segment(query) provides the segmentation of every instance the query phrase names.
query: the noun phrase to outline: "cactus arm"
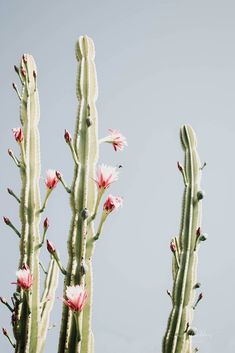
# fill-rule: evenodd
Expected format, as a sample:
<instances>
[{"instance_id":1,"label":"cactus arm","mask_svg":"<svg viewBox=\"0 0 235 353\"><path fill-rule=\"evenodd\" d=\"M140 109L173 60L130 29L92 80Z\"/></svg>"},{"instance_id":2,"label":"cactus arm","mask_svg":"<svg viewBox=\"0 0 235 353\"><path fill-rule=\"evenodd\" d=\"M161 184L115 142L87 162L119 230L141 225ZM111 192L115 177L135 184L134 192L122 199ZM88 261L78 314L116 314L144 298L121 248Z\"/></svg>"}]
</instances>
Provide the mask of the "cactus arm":
<instances>
[{"instance_id":1,"label":"cactus arm","mask_svg":"<svg viewBox=\"0 0 235 353\"><path fill-rule=\"evenodd\" d=\"M19 267L21 268L24 263L28 264L34 279L32 289L28 296L30 311L31 313L28 312L28 305L23 304L19 306L19 321L17 325L18 338L15 351L18 353L35 352L38 342L38 331L39 311L38 307L39 291L39 256L38 252L39 232L39 226L40 218L37 211L40 207L39 185L40 169L39 146L39 135L37 126L39 119L39 107L38 94L35 81L36 67L33 57L30 55L24 55L21 62L21 68L24 72L23 86L21 102L21 122L24 135L24 139L21 145L21 160L20 165L22 184L20 211L20 216L22 225L20 247L20 260Z\"/></svg>"},{"instance_id":2,"label":"cactus arm","mask_svg":"<svg viewBox=\"0 0 235 353\"><path fill-rule=\"evenodd\" d=\"M200 224L201 203L196 196L200 190L200 161L196 149L196 137L191 127L185 124L181 129L181 139L185 154L185 169L187 181L185 188L183 201L181 226L179 239L180 255L180 267L177 269L174 263L174 282L172 298L173 306L170 316L166 333L163 342L163 353L192 353L191 338L187 332L187 326L192 324L194 295L195 290L193 287L196 282L197 254L198 248L195 249L196 231Z\"/></svg>"},{"instance_id":3,"label":"cactus arm","mask_svg":"<svg viewBox=\"0 0 235 353\"><path fill-rule=\"evenodd\" d=\"M97 95L96 73L94 63L94 46L92 40L85 36L79 38L76 48L76 53L78 61L77 95L79 102L78 114L76 123L74 141L74 148L78 157L79 164L75 163L73 184L72 184L70 201L72 212L72 219L68 243L68 247L69 259L67 269L67 275L65 279L65 287L77 284L84 284L85 280L81 273L81 261L86 258L86 245L87 239L91 236L89 229L93 228L93 224L87 226L87 219L81 218L81 213L86 207L91 213L94 208L94 201L96 194L93 178L96 159L97 159L97 144L98 146L96 127L96 115L95 102ZM71 353L83 352L80 347L83 343L76 341L76 323L70 310L64 305L63 310L58 353L63 353L67 352ZM82 342L87 339L85 335L90 335L90 332L84 332L82 327ZM81 313L79 320L79 326L83 327L83 313ZM91 296L89 285L86 281L86 286L89 296Z\"/></svg>"},{"instance_id":4,"label":"cactus arm","mask_svg":"<svg viewBox=\"0 0 235 353\"><path fill-rule=\"evenodd\" d=\"M43 353L46 339L47 332L49 327L49 318L54 302L55 293L58 283L58 278L59 270L57 265L53 257L50 261L46 277L45 279L44 290L41 300L40 329L40 340L38 352Z\"/></svg>"}]
</instances>

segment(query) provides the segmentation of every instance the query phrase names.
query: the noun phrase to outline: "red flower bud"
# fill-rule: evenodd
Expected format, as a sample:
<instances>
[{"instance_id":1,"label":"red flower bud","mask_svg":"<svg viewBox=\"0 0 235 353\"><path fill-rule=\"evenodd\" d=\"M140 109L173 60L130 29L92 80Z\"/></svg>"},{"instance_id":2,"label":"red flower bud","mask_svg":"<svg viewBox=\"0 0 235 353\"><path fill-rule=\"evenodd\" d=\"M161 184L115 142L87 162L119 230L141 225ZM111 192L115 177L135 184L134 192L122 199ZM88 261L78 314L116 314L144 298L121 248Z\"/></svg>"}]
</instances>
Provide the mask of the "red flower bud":
<instances>
[{"instance_id":1,"label":"red flower bud","mask_svg":"<svg viewBox=\"0 0 235 353\"><path fill-rule=\"evenodd\" d=\"M176 252L176 244L172 241L171 240L170 247L170 248L173 253Z\"/></svg>"},{"instance_id":2,"label":"red flower bud","mask_svg":"<svg viewBox=\"0 0 235 353\"><path fill-rule=\"evenodd\" d=\"M5 217L3 217L3 219L6 225L9 225L11 223L9 218Z\"/></svg>"},{"instance_id":3,"label":"red flower bud","mask_svg":"<svg viewBox=\"0 0 235 353\"><path fill-rule=\"evenodd\" d=\"M47 241L47 249L50 254L54 253L56 250L55 246L52 244L53 243L48 240Z\"/></svg>"},{"instance_id":4,"label":"red flower bud","mask_svg":"<svg viewBox=\"0 0 235 353\"><path fill-rule=\"evenodd\" d=\"M64 137L66 142L67 143L71 142L72 138L71 135L68 130L65 129Z\"/></svg>"},{"instance_id":5,"label":"red flower bud","mask_svg":"<svg viewBox=\"0 0 235 353\"><path fill-rule=\"evenodd\" d=\"M47 217L46 217L43 224L45 229L48 229L49 225L49 221Z\"/></svg>"}]
</instances>

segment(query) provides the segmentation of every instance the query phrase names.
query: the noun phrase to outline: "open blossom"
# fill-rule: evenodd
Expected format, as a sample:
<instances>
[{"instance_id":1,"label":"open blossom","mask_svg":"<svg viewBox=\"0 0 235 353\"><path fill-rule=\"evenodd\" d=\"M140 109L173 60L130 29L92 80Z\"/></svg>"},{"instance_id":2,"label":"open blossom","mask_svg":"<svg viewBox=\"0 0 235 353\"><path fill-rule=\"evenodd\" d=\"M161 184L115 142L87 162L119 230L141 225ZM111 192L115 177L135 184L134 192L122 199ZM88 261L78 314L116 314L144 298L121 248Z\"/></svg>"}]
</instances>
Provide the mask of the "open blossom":
<instances>
[{"instance_id":1,"label":"open blossom","mask_svg":"<svg viewBox=\"0 0 235 353\"><path fill-rule=\"evenodd\" d=\"M125 137L117 130L113 129L109 129L109 134L107 138L106 142L112 143L113 147L115 151L122 151L124 148L124 146L127 146L127 142Z\"/></svg>"},{"instance_id":2,"label":"open blossom","mask_svg":"<svg viewBox=\"0 0 235 353\"><path fill-rule=\"evenodd\" d=\"M46 178L45 180L46 186L50 189L51 189L55 188L59 180L56 174L56 171L54 170L48 170L46 174Z\"/></svg>"},{"instance_id":3,"label":"open blossom","mask_svg":"<svg viewBox=\"0 0 235 353\"><path fill-rule=\"evenodd\" d=\"M23 134L22 128L18 127L20 128L13 128L12 130L16 141L20 143L22 142L24 137Z\"/></svg>"},{"instance_id":4,"label":"open blossom","mask_svg":"<svg viewBox=\"0 0 235 353\"><path fill-rule=\"evenodd\" d=\"M108 213L112 212L114 210L118 209L123 203L123 199L121 197L117 196L115 196L109 195L107 199L104 204L103 209L105 211Z\"/></svg>"},{"instance_id":5,"label":"open blossom","mask_svg":"<svg viewBox=\"0 0 235 353\"><path fill-rule=\"evenodd\" d=\"M25 290L30 289L33 283L33 277L28 266L29 265L24 265L24 267L16 272L17 278L17 282L16 284L21 287L21 288Z\"/></svg>"},{"instance_id":6,"label":"open blossom","mask_svg":"<svg viewBox=\"0 0 235 353\"><path fill-rule=\"evenodd\" d=\"M87 297L87 292L81 286L77 285L75 286L68 286L66 290L66 294L67 300L63 298L62 299L65 304L66 305L72 310L78 312L82 311L86 303Z\"/></svg>"},{"instance_id":7,"label":"open blossom","mask_svg":"<svg viewBox=\"0 0 235 353\"><path fill-rule=\"evenodd\" d=\"M118 179L118 172L116 168L102 164L102 165L99 166L97 170L97 178L95 181L98 187L98 189L107 189L110 185L112 183Z\"/></svg>"}]
</instances>

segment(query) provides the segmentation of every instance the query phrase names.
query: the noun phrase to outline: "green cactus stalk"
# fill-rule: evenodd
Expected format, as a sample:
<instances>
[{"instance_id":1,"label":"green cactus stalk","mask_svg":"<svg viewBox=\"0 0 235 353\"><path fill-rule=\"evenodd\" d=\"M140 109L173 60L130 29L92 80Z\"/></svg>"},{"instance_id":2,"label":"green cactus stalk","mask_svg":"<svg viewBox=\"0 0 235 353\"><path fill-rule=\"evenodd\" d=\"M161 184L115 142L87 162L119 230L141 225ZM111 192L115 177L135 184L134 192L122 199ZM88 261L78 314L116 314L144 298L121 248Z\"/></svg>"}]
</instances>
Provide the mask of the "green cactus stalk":
<instances>
[{"instance_id":1,"label":"green cactus stalk","mask_svg":"<svg viewBox=\"0 0 235 353\"><path fill-rule=\"evenodd\" d=\"M43 304L41 311L40 294L39 260L40 242L39 224L40 222L40 193L39 189L40 169L40 147L38 126L39 118L39 102L37 86L37 72L34 60L31 55L25 54L22 58L19 69L15 67L22 84L22 93L20 94L14 83L12 87L16 90L21 102L20 117L22 127L13 130L16 140L19 144L21 153L20 158L17 162L20 169L22 184L21 195L19 201L21 226L20 241L20 254L19 269L26 268L32 278L32 282L28 288L24 288L18 283L15 302L14 311L13 330L16 342L15 347L15 353L37 353L42 351L40 347L44 344L44 337L48 327L48 316L53 300L49 304ZM54 265L50 264L44 292L51 294L53 293L57 284L57 276L58 272Z\"/></svg>"},{"instance_id":2,"label":"green cactus stalk","mask_svg":"<svg viewBox=\"0 0 235 353\"><path fill-rule=\"evenodd\" d=\"M182 217L179 237L175 237L171 243L171 249L173 253L173 282L174 280L172 295L172 308L163 342L163 353L193 353L192 344L192 336L197 333L192 327L192 323L195 306L195 301L197 284L197 267L199 243L201 239L200 229L201 215L201 200L203 197L203 193L200 188L201 166L196 148L197 144L195 134L192 128L188 124L181 127L180 136L185 155L185 160L184 167L178 163L178 167L184 179L185 187L182 210Z\"/></svg>"},{"instance_id":3,"label":"green cactus stalk","mask_svg":"<svg viewBox=\"0 0 235 353\"><path fill-rule=\"evenodd\" d=\"M65 291L67 286L73 286L78 284L86 287L88 294L88 301L83 311L79 316L77 322L71 310L65 305L63 308L62 320L58 352L61 353L75 353L82 352L90 353L92 340L91 323L92 283L92 274L91 261L94 244L94 222L87 217L86 213L87 209L93 215L97 194L94 180L95 167L98 156L97 121L97 116L95 104L97 97L97 90L96 73L94 61L95 52L93 41L86 36L79 38L76 47L76 55L78 62L77 95L79 102L78 112L74 136L73 157L75 163L74 170L74 177L71 189L70 201L72 212L72 218L68 242L68 248L69 258L65 280ZM78 340L78 326L79 324L80 338ZM83 269L87 267L86 271Z\"/></svg>"}]
</instances>

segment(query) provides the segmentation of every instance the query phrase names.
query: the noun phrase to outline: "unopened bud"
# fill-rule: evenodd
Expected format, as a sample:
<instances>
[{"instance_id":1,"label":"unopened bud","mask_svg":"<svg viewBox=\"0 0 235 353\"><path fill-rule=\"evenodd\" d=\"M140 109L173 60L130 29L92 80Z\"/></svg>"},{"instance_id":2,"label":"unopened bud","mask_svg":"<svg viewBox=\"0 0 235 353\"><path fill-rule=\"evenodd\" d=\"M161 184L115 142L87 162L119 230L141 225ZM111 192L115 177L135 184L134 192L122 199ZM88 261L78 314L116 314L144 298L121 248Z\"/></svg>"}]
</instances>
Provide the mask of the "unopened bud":
<instances>
[{"instance_id":1,"label":"unopened bud","mask_svg":"<svg viewBox=\"0 0 235 353\"><path fill-rule=\"evenodd\" d=\"M25 64L27 63L27 58L26 54L23 54L22 59Z\"/></svg>"},{"instance_id":2,"label":"unopened bud","mask_svg":"<svg viewBox=\"0 0 235 353\"><path fill-rule=\"evenodd\" d=\"M12 85L13 89L16 90L17 90L16 84L13 82Z\"/></svg>"},{"instance_id":3,"label":"unopened bud","mask_svg":"<svg viewBox=\"0 0 235 353\"><path fill-rule=\"evenodd\" d=\"M62 177L62 176L60 172L58 171L56 171L56 176L60 181Z\"/></svg>"},{"instance_id":4,"label":"unopened bud","mask_svg":"<svg viewBox=\"0 0 235 353\"><path fill-rule=\"evenodd\" d=\"M88 126L89 128L92 124L92 121L90 117L88 116L86 119L87 128Z\"/></svg>"},{"instance_id":5,"label":"unopened bud","mask_svg":"<svg viewBox=\"0 0 235 353\"><path fill-rule=\"evenodd\" d=\"M171 297L172 296L170 291L168 289L166 292L169 297Z\"/></svg>"},{"instance_id":6,"label":"unopened bud","mask_svg":"<svg viewBox=\"0 0 235 353\"><path fill-rule=\"evenodd\" d=\"M10 149L8 149L8 153L11 158L13 155L13 151Z\"/></svg>"},{"instance_id":7,"label":"unopened bud","mask_svg":"<svg viewBox=\"0 0 235 353\"><path fill-rule=\"evenodd\" d=\"M17 74L19 74L19 68L15 65L14 64L14 69Z\"/></svg>"},{"instance_id":8,"label":"unopened bud","mask_svg":"<svg viewBox=\"0 0 235 353\"><path fill-rule=\"evenodd\" d=\"M177 163L178 170L181 172L183 171L183 168L179 161Z\"/></svg>"},{"instance_id":9,"label":"unopened bud","mask_svg":"<svg viewBox=\"0 0 235 353\"><path fill-rule=\"evenodd\" d=\"M68 130L65 129L64 138L66 142L67 143L71 142L72 138L71 135Z\"/></svg>"},{"instance_id":10,"label":"unopened bud","mask_svg":"<svg viewBox=\"0 0 235 353\"><path fill-rule=\"evenodd\" d=\"M194 336L195 336L197 332L197 329L195 328L189 328L187 332L189 334L187 335Z\"/></svg>"},{"instance_id":11,"label":"unopened bud","mask_svg":"<svg viewBox=\"0 0 235 353\"><path fill-rule=\"evenodd\" d=\"M197 193L197 197L198 201L202 200L205 196L205 192L203 191L198 191Z\"/></svg>"},{"instance_id":12,"label":"unopened bud","mask_svg":"<svg viewBox=\"0 0 235 353\"><path fill-rule=\"evenodd\" d=\"M50 254L54 253L56 250L56 249L52 243L52 241L51 243L48 239L47 241L47 249Z\"/></svg>"},{"instance_id":13,"label":"unopened bud","mask_svg":"<svg viewBox=\"0 0 235 353\"><path fill-rule=\"evenodd\" d=\"M21 65L21 74L25 79L26 75L26 71Z\"/></svg>"},{"instance_id":14,"label":"unopened bud","mask_svg":"<svg viewBox=\"0 0 235 353\"><path fill-rule=\"evenodd\" d=\"M170 248L173 253L176 252L176 244L172 241L171 240L170 247Z\"/></svg>"},{"instance_id":15,"label":"unopened bud","mask_svg":"<svg viewBox=\"0 0 235 353\"><path fill-rule=\"evenodd\" d=\"M46 217L43 224L44 228L44 229L48 229L49 225L49 221L47 217Z\"/></svg>"},{"instance_id":16,"label":"unopened bud","mask_svg":"<svg viewBox=\"0 0 235 353\"><path fill-rule=\"evenodd\" d=\"M3 219L6 225L10 225L11 224L10 219L4 216Z\"/></svg>"},{"instance_id":17,"label":"unopened bud","mask_svg":"<svg viewBox=\"0 0 235 353\"><path fill-rule=\"evenodd\" d=\"M2 328L3 335L8 336L8 331L4 328Z\"/></svg>"},{"instance_id":18,"label":"unopened bud","mask_svg":"<svg viewBox=\"0 0 235 353\"><path fill-rule=\"evenodd\" d=\"M201 234L201 229L202 228L198 227L196 233L196 234L198 238Z\"/></svg>"},{"instance_id":19,"label":"unopened bud","mask_svg":"<svg viewBox=\"0 0 235 353\"><path fill-rule=\"evenodd\" d=\"M33 70L33 71L33 76L36 80L37 74L35 70Z\"/></svg>"},{"instance_id":20,"label":"unopened bud","mask_svg":"<svg viewBox=\"0 0 235 353\"><path fill-rule=\"evenodd\" d=\"M81 212L81 216L84 220L88 218L89 216L89 212L87 208L84 208Z\"/></svg>"}]
</instances>

